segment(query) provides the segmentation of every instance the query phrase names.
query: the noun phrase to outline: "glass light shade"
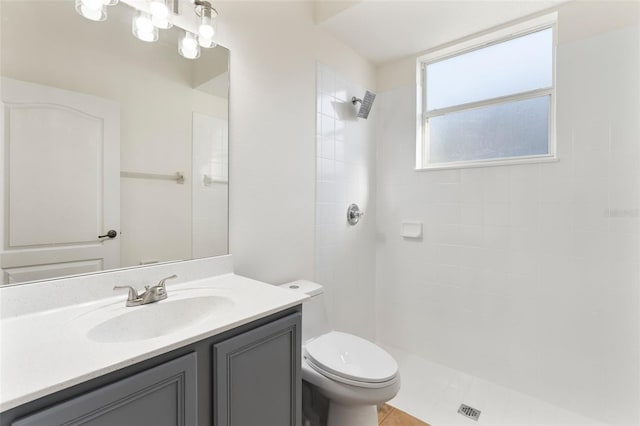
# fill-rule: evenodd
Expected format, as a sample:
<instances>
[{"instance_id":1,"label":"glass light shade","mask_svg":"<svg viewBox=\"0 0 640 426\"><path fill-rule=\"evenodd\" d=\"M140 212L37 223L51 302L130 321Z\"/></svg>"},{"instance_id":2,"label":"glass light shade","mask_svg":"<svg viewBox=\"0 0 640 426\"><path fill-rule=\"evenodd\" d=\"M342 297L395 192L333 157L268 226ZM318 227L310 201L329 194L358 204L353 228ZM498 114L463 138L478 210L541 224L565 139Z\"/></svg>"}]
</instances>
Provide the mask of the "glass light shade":
<instances>
[{"instance_id":1,"label":"glass light shade","mask_svg":"<svg viewBox=\"0 0 640 426\"><path fill-rule=\"evenodd\" d=\"M206 48L213 48L217 46L217 45L212 39L208 39L201 36L198 37L198 42L201 47Z\"/></svg>"},{"instance_id":2,"label":"glass light shade","mask_svg":"<svg viewBox=\"0 0 640 426\"><path fill-rule=\"evenodd\" d=\"M210 7L202 7L201 9L200 24L198 30L198 35L208 40L212 40L215 34L215 29L217 13L215 10Z\"/></svg>"},{"instance_id":3,"label":"glass light shade","mask_svg":"<svg viewBox=\"0 0 640 426\"><path fill-rule=\"evenodd\" d=\"M107 15L106 8L101 0L75 0L75 9L79 14L87 19L95 21L103 21L107 19Z\"/></svg>"},{"instance_id":4,"label":"glass light shade","mask_svg":"<svg viewBox=\"0 0 640 426\"><path fill-rule=\"evenodd\" d=\"M189 32L185 32L185 34L179 41L179 47L178 52L184 57L188 59L197 59L200 55L200 47L197 38L195 34Z\"/></svg>"},{"instance_id":5,"label":"glass light shade","mask_svg":"<svg viewBox=\"0 0 640 426\"><path fill-rule=\"evenodd\" d=\"M158 40L158 28L154 26L149 14L141 11L139 11L134 18L132 24L132 31L134 35L139 39L143 41L149 42L153 42Z\"/></svg>"},{"instance_id":6,"label":"glass light shade","mask_svg":"<svg viewBox=\"0 0 640 426\"><path fill-rule=\"evenodd\" d=\"M172 0L153 0L149 5L153 24L158 28L163 29L167 29L172 27L172 15L171 11L172 7Z\"/></svg>"},{"instance_id":7,"label":"glass light shade","mask_svg":"<svg viewBox=\"0 0 640 426\"><path fill-rule=\"evenodd\" d=\"M152 0L150 4L149 3L149 8L151 15L156 16L163 18L167 17L170 12L169 6L165 0Z\"/></svg>"}]
</instances>

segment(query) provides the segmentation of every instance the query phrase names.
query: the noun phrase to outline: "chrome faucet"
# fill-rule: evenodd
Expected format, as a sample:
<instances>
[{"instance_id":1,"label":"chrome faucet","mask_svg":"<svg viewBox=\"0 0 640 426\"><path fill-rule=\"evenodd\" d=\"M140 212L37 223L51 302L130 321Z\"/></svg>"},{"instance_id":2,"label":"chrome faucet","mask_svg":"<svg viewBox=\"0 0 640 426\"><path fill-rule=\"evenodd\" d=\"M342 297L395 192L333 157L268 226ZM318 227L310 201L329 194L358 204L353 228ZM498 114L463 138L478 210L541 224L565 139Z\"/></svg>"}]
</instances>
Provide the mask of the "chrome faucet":
<instances>
[{"instance_id":1,"label":"chrome faucet","mask_svg":"<svg viewBox=\"0 0 640 426\"><path fill-rule=\"evenodd\" d=\"M166 280L177 278L177 275L173 275L162 279L154 286L150 287L149 285L145 286L145 290L142 294L138 294L138 292L133 286L114 286L114 290L121 289L128 289L129 293L126 302L126 307L138 306L156 302L167 298L167 293L165 283Z\"/></svg>"}]
</instances>

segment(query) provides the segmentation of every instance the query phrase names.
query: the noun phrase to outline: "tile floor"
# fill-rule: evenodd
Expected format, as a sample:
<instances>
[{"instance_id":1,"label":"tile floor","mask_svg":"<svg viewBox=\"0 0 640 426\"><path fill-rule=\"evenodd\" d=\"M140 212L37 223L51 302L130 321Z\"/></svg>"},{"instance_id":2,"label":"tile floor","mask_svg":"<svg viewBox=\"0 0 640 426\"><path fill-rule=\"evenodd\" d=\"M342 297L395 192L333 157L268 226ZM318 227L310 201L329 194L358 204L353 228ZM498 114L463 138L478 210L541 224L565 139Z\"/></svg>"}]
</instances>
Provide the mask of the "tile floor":
<instances>
[{"instance_id":1,"label":"tile floor","mask_svg":"<svg viewBox=\"0 0 640 426\"><path fill-rule=\"evenodd\" d=\"M378 408L378 426L431 426L426 423L419 420L398 409L387 404L386 404Z\"/></svg>"},{"instance_id":2,"label":"tile floor","mask_svg":"<svg viewBox=\"0 0 640 426\"><path fill-rule=\"evenodd\" d=\"M607 426L600 422L560 408L543 401L490 382L429 361L394 348L385 346L386 350L395 357L400 366L402 385L399 394L389 402L390 405L434 426ZM478 421L471 420L457 413L460 403L464 403L482 411Z\"/></svg>"}]
</instances>

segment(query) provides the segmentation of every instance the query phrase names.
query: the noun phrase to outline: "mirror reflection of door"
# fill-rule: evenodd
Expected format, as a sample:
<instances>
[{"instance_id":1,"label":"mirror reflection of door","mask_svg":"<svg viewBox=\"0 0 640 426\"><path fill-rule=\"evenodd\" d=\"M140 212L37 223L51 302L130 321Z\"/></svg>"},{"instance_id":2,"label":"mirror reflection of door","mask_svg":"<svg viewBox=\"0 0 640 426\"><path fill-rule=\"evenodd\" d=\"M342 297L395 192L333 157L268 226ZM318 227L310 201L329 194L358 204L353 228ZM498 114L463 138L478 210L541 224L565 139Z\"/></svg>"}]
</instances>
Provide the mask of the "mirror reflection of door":
<instances>
[{"instance_id":1,"label":"mirror reflection of door","mask_svg":"<svg viewBox=\"0 0 640 426\"><path fill-rule=\"evenodd\" d=\"M2 82L2 97L4 117L2 176L4 187L1 266L3 270L2 284L7 284L97 271L119 267L120 255L120 238L98 237L120 228L120 146L120 106L114 101L56 88L4 78Z\"/></svg>"}]
</instances>

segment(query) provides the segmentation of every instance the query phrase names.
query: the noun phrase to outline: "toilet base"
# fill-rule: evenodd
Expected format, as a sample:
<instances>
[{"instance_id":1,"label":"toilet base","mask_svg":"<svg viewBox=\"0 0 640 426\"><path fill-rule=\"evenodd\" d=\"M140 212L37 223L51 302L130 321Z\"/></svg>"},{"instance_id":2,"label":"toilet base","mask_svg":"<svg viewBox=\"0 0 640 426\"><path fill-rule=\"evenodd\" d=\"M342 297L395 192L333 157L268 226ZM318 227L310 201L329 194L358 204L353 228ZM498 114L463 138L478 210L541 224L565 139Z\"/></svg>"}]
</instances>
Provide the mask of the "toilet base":
<instances>
[{"instance_id":1,"label":"toilet base","mask_svg":"<svg viewBox=\"0 0 640 426\"><path fill-rule=\"evenodd\" d=\"M327 426L378 426L377 407L374 405L345 405L339 404L330 400Z\"/></svg>"}]
</instances>

